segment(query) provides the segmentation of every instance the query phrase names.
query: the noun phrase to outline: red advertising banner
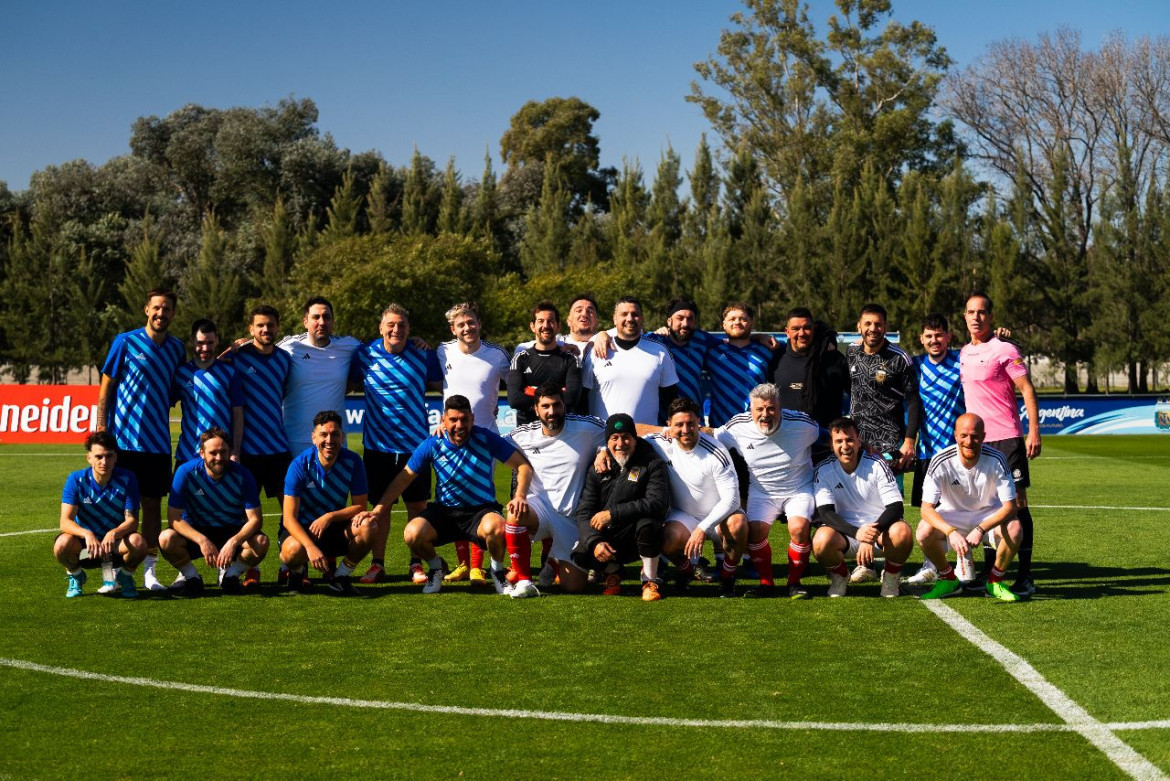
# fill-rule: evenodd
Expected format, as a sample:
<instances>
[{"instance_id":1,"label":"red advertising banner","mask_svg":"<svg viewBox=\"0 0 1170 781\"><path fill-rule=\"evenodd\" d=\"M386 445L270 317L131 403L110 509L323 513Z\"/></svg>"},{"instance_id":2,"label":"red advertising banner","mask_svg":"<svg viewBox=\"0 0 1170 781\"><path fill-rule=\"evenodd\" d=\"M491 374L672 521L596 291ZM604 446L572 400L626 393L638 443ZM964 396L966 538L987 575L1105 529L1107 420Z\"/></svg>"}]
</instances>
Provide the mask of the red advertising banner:
<instances>
[{"instance_id":1,"label":"red advertising banner","mask_svg":"<svg viewBox=\"0 0 1170 781\"><path fill-rule=\"evenodd\" d=\"M8 444L23 443L82 443L89 431L95 428L99 385L0 385L0 443Z\"/></svg>"}]
</instances>

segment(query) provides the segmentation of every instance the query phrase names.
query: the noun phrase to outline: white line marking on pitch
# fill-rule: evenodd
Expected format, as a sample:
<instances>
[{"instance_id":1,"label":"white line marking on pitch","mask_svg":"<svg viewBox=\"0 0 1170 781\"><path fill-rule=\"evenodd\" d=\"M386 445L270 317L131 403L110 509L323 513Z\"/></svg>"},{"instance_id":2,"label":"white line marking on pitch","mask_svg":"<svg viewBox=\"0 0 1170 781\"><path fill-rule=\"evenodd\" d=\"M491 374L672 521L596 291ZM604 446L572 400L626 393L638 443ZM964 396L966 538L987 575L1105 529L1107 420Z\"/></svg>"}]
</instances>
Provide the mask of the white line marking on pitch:
<instances>
[{"instance_id":1,"label":"white line marking on pitch","mask_svg":"<svg viewBox=\"0 0 1170 781\"><path fill-rule=\"evenodd\" d=\"M59 531L59 528L50 528L48 529L42 529L19 531L0 533L0 537L7 537L24 535L48 533L50 532Z\"/></svg>"},{"instance_id":2,"label":"white line marking on pitch","mask_svg":"<svg viewBox=\"0 0 1170 781\"><path fill-rule=\"evenodd\" d=\"M1135 779L1166 779L1166 775L1156 766L1114 734L1110 727L1094 718L1091 714L1046 679L1024 659L990 637L950 607L937 600L922 602L932 612L961 636L997 661L1012 676L1036 696L1069 726L1101 751L1122 770Z\"/></svg>"},{"instance_id":3,"label":"white line marking on pitch","mask_svg":"<svg viewBox=\"0 0 1170 781\"><path fill-rule=\"evenodd\" d=\"M1170 511L1170 507L1145 507L1123 506L1094 506L1072 505L1053 505L1035 504L1029 503L1029 507L1041 509L1062 509L1085 510L1110 510L1114 511L1118 510L1133 511Z\"/></svg>"}]
</instances>

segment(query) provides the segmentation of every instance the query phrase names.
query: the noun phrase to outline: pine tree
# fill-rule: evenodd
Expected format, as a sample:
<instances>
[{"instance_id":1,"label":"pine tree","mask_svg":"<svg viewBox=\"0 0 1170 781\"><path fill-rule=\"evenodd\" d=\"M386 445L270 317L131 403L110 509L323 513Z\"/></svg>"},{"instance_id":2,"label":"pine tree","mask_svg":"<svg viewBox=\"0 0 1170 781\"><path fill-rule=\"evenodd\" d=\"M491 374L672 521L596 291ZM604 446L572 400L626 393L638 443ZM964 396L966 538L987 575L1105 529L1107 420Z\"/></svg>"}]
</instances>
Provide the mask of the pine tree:
<instances>
[{"instance_id":1,"label":"pine tree","mask_svg":"<svg viewBox=\"0 0 1170 781\"><path fill-rule=\"evenodd\" d=\"M443 180L440 206L437 224L438 233L465 234L465 213L463 209L463 192L455 166L455 159L452 155L448 161Z\"/></svg>"},{"instance_id":2,"label":"pine tree","mask_svg":"<svg viewBox=\"0 0 1170 781\"><path fill-rule=\"evenodd\" d=\"M366 211L369 224L370 232L376 235L382 235L391 231L392 223L388 199L389 169L383 161L372 181L371 186L366 198Z\"/></svg>"},{"instance_id":3,"label":"pine tree","mask_svg":"<svg viewBox=\"0 0 1170 781\"><path fill-rule=\"evenodd\" d=\"M188 326L197 319L207 317L218 324L223 340L239 330L242 319L243 296L239 271L226 262L228 246L228 240L214 212L207 212L202 222L202 244L198 261L189 272L184 286L180 312L181 322Z\"/></svg>"},{"instance_id":4,"label":"pine tree","mask_svg":"<svg viewBox=\"0 0 1170 781\"><path fill-rule=\"evenodd\" d=\"M355 190L354 174L352 168L347 170L343 176L341 185L336 188L326 212L327 218L325 227L321 232L320 240L324 243L330 243L356 235L359 212L362 200Z\"/></svg>"},{"instance_id":5,"label":"pine tree","mask_svg":"<svg viewBox=\"0 0 1170 781\"><path fill-rule=\"evenodd\" d=\"M643 183L643 173L639 162L623 161L623 167L611 199L610 232L614 259L620 266L628 269L639 266L645 262L647 254L646 229L646 215L650 198Z\"/></svg>"},{"instance_id":6,"label":"pine tree","mask_svg":"<svg viewBox=\"0 0 1170 781\"><path fill-rule=\"evenodd\" d=\"M520 250L521 265L524 271L529 276L555 269L564 269L570 246L570 227L568 223L568 212L571 196L564 183L559 164L551 155L544 164L542 190L539 202L528 210L525 220L525 233Z\"/></svg>"},{"instance_id":7,"label":"pine tree","mask_svg":"<svg viewBox=\"0 0 1170 781\"><path fill-rule=\"evenodd\" d=\"M132 248L130 258L126 265L123 281L117 287L125 305L121 318L121 326L124 330L140 326L142 319L142 308L146 301L146 295L150 290L160 288L171 289L175 281L166 274L164 264L160 256L160 245L155 235L153 220L148 212L142 222L140 239Z\"/></svg>"},{"instance_id":8,"label":"pine tree","mask_svg":"<svg viewBox=\"0 0 1170 781\"><path fill-rule=\"evenodd\" d=\"M287 293L288 279L297 248L297 237L282 197L278 195L275 202L271 221L262 230L265 252L261 276L256 285L262 300L275 303L282 300Z\"/></svg>"},{"instance_id":9,"label":"pine tree","mask_svg":"<svg viewBox=\"0 0 1170 781\"><path fill-rule=\"evenodd\" d=\"M432 181L433 163L422 155L415 148L404 186L402 228L403 232L408 235L434 234L436 217L432 205L434 198Z\"/></svg>"}]
</instances>

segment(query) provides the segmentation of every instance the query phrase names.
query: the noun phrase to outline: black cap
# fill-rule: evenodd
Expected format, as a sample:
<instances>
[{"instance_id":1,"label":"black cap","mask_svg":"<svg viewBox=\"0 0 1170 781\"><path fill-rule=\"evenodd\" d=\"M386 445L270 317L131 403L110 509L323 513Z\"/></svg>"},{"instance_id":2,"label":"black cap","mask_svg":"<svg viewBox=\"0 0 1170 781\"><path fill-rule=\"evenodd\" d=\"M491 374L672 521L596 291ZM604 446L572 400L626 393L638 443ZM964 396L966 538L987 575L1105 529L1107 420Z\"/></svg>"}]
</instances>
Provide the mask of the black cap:
<instances>
[{"instance_id":1,"label":"black cap","mask_svg":"<svg viewBox=\"0 0 1170 781\"><path fill-rule=\"evenodd\" d=\"M609 417L606 422L605 431L606 440L615 433L626 433L633 437L637 436L635 425L631 416L625 413L617 413Z\"/></svg>"}]
</instances>

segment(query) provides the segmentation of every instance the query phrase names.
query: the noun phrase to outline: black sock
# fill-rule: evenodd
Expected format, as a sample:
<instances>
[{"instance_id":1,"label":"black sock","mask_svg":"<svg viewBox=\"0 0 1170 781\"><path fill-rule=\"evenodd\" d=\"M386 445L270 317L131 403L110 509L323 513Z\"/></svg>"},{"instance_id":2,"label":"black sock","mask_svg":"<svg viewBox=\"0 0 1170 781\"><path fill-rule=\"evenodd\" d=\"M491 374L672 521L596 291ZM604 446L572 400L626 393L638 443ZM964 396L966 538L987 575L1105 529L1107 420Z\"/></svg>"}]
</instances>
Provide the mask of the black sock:
<instances>
[{"instance_id":1,"label":"black sock","mask_svg":"<svg viewBox=\"0 0 1170 781\"><path fill-rule=\"evenodd\" d=\"M1033 521L1029 507L1022 507L1018 514L1022 532L1022 540L1017 554L1018 562L1018 579L1031 578L1032 551L1033 545Z\"/></svg>"}]
</instances>

